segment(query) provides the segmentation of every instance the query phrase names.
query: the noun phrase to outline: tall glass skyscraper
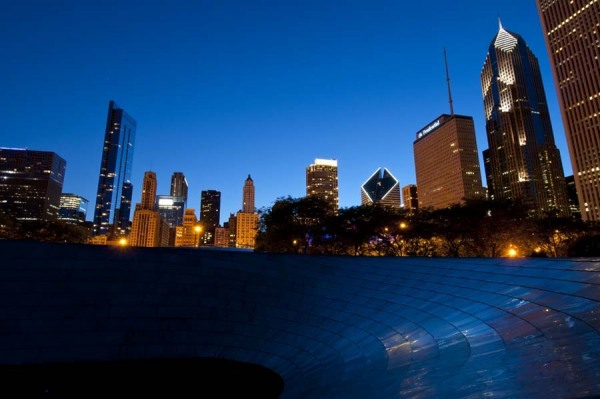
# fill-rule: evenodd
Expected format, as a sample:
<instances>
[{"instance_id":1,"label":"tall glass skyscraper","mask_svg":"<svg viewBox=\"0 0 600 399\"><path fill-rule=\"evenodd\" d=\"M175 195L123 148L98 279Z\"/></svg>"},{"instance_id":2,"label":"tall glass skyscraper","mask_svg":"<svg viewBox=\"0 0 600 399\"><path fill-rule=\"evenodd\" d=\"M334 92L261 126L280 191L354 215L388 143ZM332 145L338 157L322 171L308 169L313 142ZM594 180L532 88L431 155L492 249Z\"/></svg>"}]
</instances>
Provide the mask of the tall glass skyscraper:
<instances>
[{"instance_id":1,"label":"tall glass skyscraper","mask_svg":"<svg viewBox=\"0 0 600 399\"><path fill-rule=\"evenodd\" d=\"M561 216L569 216L568 198L560 154L555 144L544 88L537 59L528 47L522 37L506 30L500 24L499 31L492 41L481 72L481 81L489 149L484 153L488 160L486 174L488 178L488 194L493 199L505 199L520 200L524 205L529 206L533 214L541 217L548 212L556 212Z\"/></svg>"},{"instance_id":2,"label":"tall glass skyscraper","mask_svg":"<svg viewBox=\"0 0 600 399\"><path fill-rule=\"evenodd\" d=\"M118 234L125 234L129 228L129 224L133 187L131 183L131 174L135 136L137 122L113 101L109 102L107 121L100 168L92 234L96 235L113 233Z\"/></svg>"},{"instance_id":3,"label":"tall glass skyscraper","mask_svg":"<svg viewBox=\"0 0 600 399\"><path fill-rule=\"evenodd\" d=\"M587 221L600 221L600 21L600 0L536 0L551 63L565 130L582 218Z\"/></svg>"}]
</instances>

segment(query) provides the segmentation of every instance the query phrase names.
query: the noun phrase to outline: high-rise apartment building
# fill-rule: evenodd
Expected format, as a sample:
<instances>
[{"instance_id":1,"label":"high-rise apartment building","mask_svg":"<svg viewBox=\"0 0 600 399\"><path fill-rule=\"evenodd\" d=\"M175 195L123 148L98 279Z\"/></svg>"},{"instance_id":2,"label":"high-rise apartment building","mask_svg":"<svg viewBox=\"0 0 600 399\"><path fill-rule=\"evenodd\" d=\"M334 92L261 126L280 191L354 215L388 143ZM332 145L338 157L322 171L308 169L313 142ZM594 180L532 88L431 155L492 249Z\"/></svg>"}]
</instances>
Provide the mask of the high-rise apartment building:
<instances>
[{"instance_id":1,"label":"high-rise apartment building","mask_svg":"<svg viewBox=\"0 0 600 399\"><path fill-rule=\"evenodd\" d=\"M53 152L41 151L13 148L0 148L0 212L12 216L21 221L56 220L59 213L60 201L66 168L66 161Z\"/></svg>"},{"instance_id":2,"label":"high-rise apartment building","mask_svg":"<svg viewBox=\"0 0 600 399\"><path fill-rule=\"evenodd\" d=\"M418 208L444 208L455 204L459 204L470 198L479 198L484 196L481 180L481 174L473 117L453 114L443 114L417 132L416 139L413 144L416 176L416 184L418 188Z\"/></svg>"},{"instance_id":3,"label":"high-rise apartment building","mask_svg":"<svg viewBox=\"0 0 600 399\"><path fill-rule=\"evenodd\" d=\"M401 203L399 181L385 168L378 168L363 184L361 187L361 205L368 205L377 204L396 208L401 208Z\"/></svg>"},{"instance_id":4,"label":"high-rise apartment building","mask_svg":"<svg viewBox=\"0 0 600 399\"><path fill-rule=\"evenodd\" d=\"M418 195L417 186L413 184L402 187L402 194L404 210L405 209L410 212L414 212L418 210Z\"/></svg>"},{"instance_id":5,"label":"high-rise apartment building","mask_svg":"<svg viewBox=\"0 0 600 399\"><path fill-rule=\"evenodd\" d=\"M481 73L481 81L488 142L489 174L492 180L487 182L489 196L493 199L519 200L530 209L533 214L541 217L550 212L556 212L562 216L568 216L569 212L563 168L559 151L555 144L544 88L537 59L520 35L505 30L501 23L498 32L491 42Z\"/></svg>"},{"instance_id":6,"label":"high-rise apartment building","mask_svg":"<svg viewBox=\"0 0 600 399\"><path fill-rule=\"evenodd\" d=\"M112 99L109 104L99 176L93 225L92 234L96 235L113 233L124 234L128 231L133 189L131 182L131 174L136 128L136 121L115 103Z\"/></svg>"},{"instance_id":7,"label":"high-rise apartment building","mask_svg":"<svg viewBox=\"0 0 600 399\"><path fill-rule=\"evenodd\" d=\"M173 197L180 197L187 206L188 188L188 184L187 180L182 172L174 172L171 179L170 195ZM182 214L183 217L183 211Z\"/></svg>"},{"instance_id":8,"label":"high-rise apartment building","mask_svg":"<svg viewBox=\"0 0 600 399\"><path fill-rule=\"evenodd\" d=\"M536 0L554 77L572 166L582 219L586 221L600 221L600 42L600 0Z\"/></svg>"},{"instance_id":9,"label":"high-rise apartment building","mask_svg":"<svg viewBox=\"0 0 600 399\"><path fill-rule=\"evenodd\" d=\"M238 212L236 219L236 247L238 248L253 249L255 245L255 240L257 232L259 219L259 215L256 213L252 213Z\"/></svg>"},{"instance_id":10,"label":"high-rise apartment building","mask_svg":"<svg viewBox=\"0 0 600 399\"><path fill-rule=\"evenodd\" d=\"M309 165L306 169L306 196L313 196L318 197L330 203L333 209L336 213L339 207L338 170L338 164L337 160L327 159L315 159L314 164Z\"/></svg>"},{"instance_id":11,"label":"high-rise apartment building","mask_svg":"<svg viewBox=\"0 0 600 399\"><path fill-rule=\"evenodd\" d=\"M147 171L144 177L141 203L137 204L134 214L130 237L130 246L152 247L169 246L169 225L167 221L161 217L156 205L156 198L157 180L155 172Z\"/></svg>"},{"instance_id":12,"label":"high-rise apartment building","mask_svg":"<svg viewBox=\"0 0 600 399\"><path fill-rule=\"evenodd\" d=\"M203 230L201 238L202 245L214 245L215 235L215 229L220 223L220 214L221 192L216 190L206 190L201 192L200 217L200 222L203 226Z\"/></svg>"},{"instance_id":13,"label":"high-rise apartment building","mask_svg":"<svg viewBox=\"0 0 600 399\"><path fill-rule=\"evenodd\" d=\"M89 201L81 196L69 193L61 194L60 201L60 206L58 219L66 223L75 224L81 224L85 222L87 211Z\"/></svg>"},{"instance_id":14,"label":"high-rise apartment building","mask_svg":"<svg viewBox=\"0 0 600 399\"><path fill-rule=\"evenodd\" d=\"M254 184L252 179L249 174L248 177L245 181L243 189L243 197L242 212L251 213L255 212L255 189Z\"/></svg>"}]
</instances>

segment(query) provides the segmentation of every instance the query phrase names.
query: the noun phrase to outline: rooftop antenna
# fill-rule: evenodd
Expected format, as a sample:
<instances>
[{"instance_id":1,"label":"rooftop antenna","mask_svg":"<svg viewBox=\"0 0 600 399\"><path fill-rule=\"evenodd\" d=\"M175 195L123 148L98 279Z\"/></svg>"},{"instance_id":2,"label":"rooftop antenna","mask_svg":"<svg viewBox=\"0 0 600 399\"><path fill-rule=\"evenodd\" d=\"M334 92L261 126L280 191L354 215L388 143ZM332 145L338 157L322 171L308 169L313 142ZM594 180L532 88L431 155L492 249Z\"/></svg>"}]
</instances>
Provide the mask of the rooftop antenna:
<instances>
[{"instance_id":1,"label":"rooftop antenna","mask_svg":"<svg viewBox=\"0 0 600 399\"><path fill-rule=\"evenodd\" d=\"M447 58L446 54L446 50L444 47L444 57L446 73L446 77L448 89L449 103L451 116L454 116L453 103L451 92L450 81L449 75Z\"/></svg>"}]
</instances>

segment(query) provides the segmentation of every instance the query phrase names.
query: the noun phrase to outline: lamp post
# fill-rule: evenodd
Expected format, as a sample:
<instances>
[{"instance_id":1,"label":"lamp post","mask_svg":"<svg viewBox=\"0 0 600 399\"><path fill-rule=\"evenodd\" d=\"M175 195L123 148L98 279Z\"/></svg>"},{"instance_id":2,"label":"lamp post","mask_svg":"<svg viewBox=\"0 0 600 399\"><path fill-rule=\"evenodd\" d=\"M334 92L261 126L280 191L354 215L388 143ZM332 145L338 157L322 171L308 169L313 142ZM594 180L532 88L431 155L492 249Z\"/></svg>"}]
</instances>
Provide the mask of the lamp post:
<instances>
[{"instance_id":1,"label":"lamp post","mask_svg":"<svg viewBox=\"0 0 600 399\"><path fill-rule=\"evenodd\" d=\"M195 247L199 247L200 234L202 230L202 228L200 225L196 225L194 228L195 232Z\"/></svg>"}]
</instances>

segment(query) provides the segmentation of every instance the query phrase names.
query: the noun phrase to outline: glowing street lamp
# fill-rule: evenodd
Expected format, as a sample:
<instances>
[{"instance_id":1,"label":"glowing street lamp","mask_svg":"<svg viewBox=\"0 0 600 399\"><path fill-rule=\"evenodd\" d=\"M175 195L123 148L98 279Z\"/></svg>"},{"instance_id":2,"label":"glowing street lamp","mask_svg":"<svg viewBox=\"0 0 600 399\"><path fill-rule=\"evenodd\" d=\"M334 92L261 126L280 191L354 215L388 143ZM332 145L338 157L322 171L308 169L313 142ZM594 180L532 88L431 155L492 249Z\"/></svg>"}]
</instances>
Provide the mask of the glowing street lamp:
<instances>
[{"instance_id":1,"label":"glowing street lamp","mask_svg":"<svg viewBox=\"0 0 600 399\"><path fill-rule=\"evenodd\" d=\"M513 246L511 245L508 250L507 253L508 257L515 257L519 254L518 253L517 249Z\"/></svg>"},{"instance_id":2,"label":"glowing street lamp","mask_svg":"<svg viewBox=\"0 0 600 399\"><path fill-rule=\"evenodd\" d=\"M199 242L200 234L202 230L202 228L200 225L196 225L194 228L195 234L195 246L198 247L199 247Z\"/></svg>"},{"instance_id":3,"label":"glowing street lamp","mask_svg":"<svg viewBox=\"0 0 600 399\"><path fill-rule=\"evenodd\" d=\"M118 243L119 243L119 246L123 247L127 246L127 239L125 238L121 238Z\"/></svg>"},{"instance_id":4,"label":"glowing street lamp","mask_svg":"<svg viewBox=\"0 0 600 399\"><path fill-rule=\"evenodd\" d=\"M402 229L406 229L408 227L407 223L403 222L401 222L399 226L401 230Z\"/></svg>"}]
</instances>

